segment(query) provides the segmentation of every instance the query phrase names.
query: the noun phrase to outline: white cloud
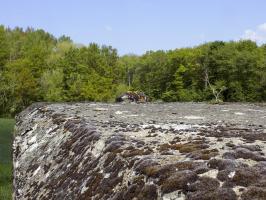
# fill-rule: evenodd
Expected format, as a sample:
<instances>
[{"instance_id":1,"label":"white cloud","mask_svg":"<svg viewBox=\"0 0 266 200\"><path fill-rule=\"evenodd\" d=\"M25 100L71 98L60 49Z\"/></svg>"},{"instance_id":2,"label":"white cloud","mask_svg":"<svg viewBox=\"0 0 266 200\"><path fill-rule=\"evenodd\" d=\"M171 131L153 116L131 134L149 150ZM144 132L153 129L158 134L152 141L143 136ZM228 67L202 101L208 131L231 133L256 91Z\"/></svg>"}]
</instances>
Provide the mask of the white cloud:
<instances>
[{"instance_id":1,"label":"white cloud","mask_svg":"<svg viewBox=\"0 0 266 200\"><path fill-rule=\"evenodd\" d=\"M113 30L111 26L107 25L105 26L105 30L109 32Z\"/></svg>"},{"instance_id":2,"label":"white cloud","mask_svg":"<svg viewBox=\"0 0 266 200\"><path fill-rule=\"evenodd\" d=\"M249 39L258 43L259 44L266 43L266 23L265 23L258 25L255 29L255 30L248 29L244 31L244 33L241 37L241 39Z\"/></svg>"},{"instance_id":3,"label":"white cloud","mask_svg":"<svg viewBox=\"0 0 266 200\"><path fill-rule=\"evenodd\" d=\"M265 31L266 33L266 23L264 23L260 25L259 24L258 29L261 31Z\"/></svg>"}]
</instances>

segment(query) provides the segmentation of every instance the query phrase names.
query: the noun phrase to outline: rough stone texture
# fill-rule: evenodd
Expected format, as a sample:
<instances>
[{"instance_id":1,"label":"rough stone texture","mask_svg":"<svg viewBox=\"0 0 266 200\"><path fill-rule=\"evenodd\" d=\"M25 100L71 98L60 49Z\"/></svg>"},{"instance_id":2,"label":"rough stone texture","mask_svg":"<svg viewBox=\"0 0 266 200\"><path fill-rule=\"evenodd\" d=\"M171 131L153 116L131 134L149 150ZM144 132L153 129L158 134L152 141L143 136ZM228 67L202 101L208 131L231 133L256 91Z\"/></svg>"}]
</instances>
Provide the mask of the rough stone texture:
<instances>
[{"instance_id":1,"label":"rough stone texture","mask_svg":"<svg viewBox=\"0 0 266 200\"><path fill-rule=\"evenodd\" d=\"M59 199L80 200L84 199L141 200L161 199L165 200L176 199L211 199L265 199L266 183L266 107L261 105L240 104L211 105L199 103L139 104L72 103L74 104L34 104L18 115L15 130L15 137L13 146L14 186L14 199Z\"/></svg>"}]
</instances>

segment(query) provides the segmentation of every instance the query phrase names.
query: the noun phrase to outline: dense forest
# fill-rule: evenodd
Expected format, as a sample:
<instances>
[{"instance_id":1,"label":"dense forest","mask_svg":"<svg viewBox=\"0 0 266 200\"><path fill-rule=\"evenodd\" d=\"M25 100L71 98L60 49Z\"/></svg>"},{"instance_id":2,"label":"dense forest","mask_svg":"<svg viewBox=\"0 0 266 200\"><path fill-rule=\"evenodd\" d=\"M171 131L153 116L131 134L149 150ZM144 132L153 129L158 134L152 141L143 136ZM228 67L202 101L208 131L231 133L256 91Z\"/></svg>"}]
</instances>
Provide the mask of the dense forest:
<instances>
[{"instance_id":1,"label":"dense forest","mask_svg":"<svg viewBox=\"0 0 266 200\"><path fill-rule=\"evenodd\" d=\"M42 30L16 28L12 29L0 26L0 115L13 115L33 102L42 101L56 102L67 101L114 101L116 96L128 90L137 90L145 92L152 100L175 101L210 101L214 99L218 101L241 101L258 102L266 100L266 45L259 46L254 42L247 40L225 42L221 41L210 42L191 48L183 48L166 51L149 51L140 56L134 55L119 56L116 49L109 46L100 46L94 43L87 46L75 44L68 36L62 36L58 38Z\"/></svg>"}]
</instances>

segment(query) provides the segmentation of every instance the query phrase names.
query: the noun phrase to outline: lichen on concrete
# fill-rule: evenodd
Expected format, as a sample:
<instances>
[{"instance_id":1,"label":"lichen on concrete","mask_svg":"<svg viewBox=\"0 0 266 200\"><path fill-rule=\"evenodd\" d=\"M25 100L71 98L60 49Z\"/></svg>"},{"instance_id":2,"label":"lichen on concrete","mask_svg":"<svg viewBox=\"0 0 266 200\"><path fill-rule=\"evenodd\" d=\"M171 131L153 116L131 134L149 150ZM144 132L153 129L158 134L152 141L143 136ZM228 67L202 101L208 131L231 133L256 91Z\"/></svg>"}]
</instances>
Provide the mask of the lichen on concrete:
<instances>
[{"instance_id":1,"label":"lichen on concrete","mask_svg":"<svg viewBox=\"0 0 266 200\"><path fill-rule=\"evenodd\" d=\"M259 199L266 199L266 130L266 108L259 105L239 104L212 105L200 103L137 104L72 103L53 104L39 103L31 106L16 117L15 137L13 145L14 189L14 199L18 200L29 199L64 199L79 200L86 199L139 200L188 199L192 200L201 199L248 199L252 197Z\"/></svg>"}]
</instances>

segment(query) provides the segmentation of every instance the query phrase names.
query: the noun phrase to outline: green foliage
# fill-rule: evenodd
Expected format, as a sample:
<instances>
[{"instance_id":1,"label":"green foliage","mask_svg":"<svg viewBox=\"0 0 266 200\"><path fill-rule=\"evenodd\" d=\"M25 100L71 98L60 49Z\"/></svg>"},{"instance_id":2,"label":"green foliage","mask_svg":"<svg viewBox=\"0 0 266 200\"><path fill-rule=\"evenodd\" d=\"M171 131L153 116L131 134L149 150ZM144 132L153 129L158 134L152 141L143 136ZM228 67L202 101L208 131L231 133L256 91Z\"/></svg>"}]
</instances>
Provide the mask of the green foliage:
<instances>
[{"instance_id":1,"label":"green foliage","mask_svg":"<svg viewBox=\"0 0 266 200\"><path fill-rule=\"evenodd\" d=\"M0 26L0 71L4 65L7 61L8 60L9 48L8 44L7 35L3 26Z\"/></svg>"},{"instance_id":2,"label":"green foliage","mask_svg":"<svg viewBox=\"0 0 266 200\"><path fill-rule=\"evenodd\" d=\"M166 102L173 102L178 101L177 97L177 93L175 91L169 90L167 91L165 91L162 95L161 99Z\"/></svg>"},{"instance_id":3,"label":"green foliage","mask_svg":"<svg viewBox=\"0 0 266 200\"><path fill-rule=\"evenodd\" d=\"M63 71L61 68L57 68L53 70L48 70L43 73L41 79L41 87L43 99L46 101L53 102L53 101L58 102L63 101L64 99L63 80Z\"/></svg>"},{"instance_id":4,"label":"green foliage","mask_svg":"<svg viewBox=\"0 0 266 200\"><path fill-rule=\"evenodd\" d=\"M167 51L148 51L143 56L132 55L118 56L117 50L109 46L100 46L94 43L87 46L75 44L69 37L63 35L57 39L52 35L42 30L36 30L29 28L25 30L18 28L11 29L0 26L0 115L14 115L33 102L40 101L50 101L54 102L67 101L114 101L116 96L130 89L144 91L152 100L177 101L209 101L213 99L227 101L265 101L266 97L266 45L259 46L255 43L249 40L225 42L221 41L210 42L193 48L184 48Z\"/></svg>"},{"instance_id":5,"label":"green foliage","mask_svg":"<svg viewBox=\"0 0 266 200\"><path fill-rule=\"evenodd\" d=\"M19 59L14 61L7 63L2 73L0 79L0 92L1 90L0 96L1 102L0 100L0 105L3 111L13 114L17 112L37 99L37 84L36 80L33 76L31 71L29 67L30 63L27 59Z\"/></svg>"},{"instance_id":6,"label":"green foliage","mask_svg":"<svg viewBox=\"0 0 266 200\"><path fill-rule=\"evenodd\" d=\"M227 95L231 95L226 97L228 98L226 99L230 99L232 101L245 101L245 97L244 94L243 89L240 82L234 81L229 83Z\"/></svg>"},{"instance_id":7,"label":"green foliage","mask_svg":"<svg viewBox=\"0 0 266 200\"><path fill-rule=\"evenodd\" d=\"M127 85L123 84L120 84L115 88L114 97L118 97L119 96L127 91L129 91L133 89L131 87L130 89ZM134 91L134 88L133 90Z\"/></svg>"}]
</instances>

